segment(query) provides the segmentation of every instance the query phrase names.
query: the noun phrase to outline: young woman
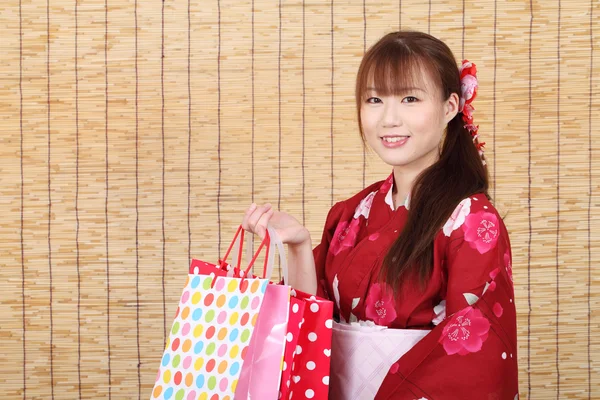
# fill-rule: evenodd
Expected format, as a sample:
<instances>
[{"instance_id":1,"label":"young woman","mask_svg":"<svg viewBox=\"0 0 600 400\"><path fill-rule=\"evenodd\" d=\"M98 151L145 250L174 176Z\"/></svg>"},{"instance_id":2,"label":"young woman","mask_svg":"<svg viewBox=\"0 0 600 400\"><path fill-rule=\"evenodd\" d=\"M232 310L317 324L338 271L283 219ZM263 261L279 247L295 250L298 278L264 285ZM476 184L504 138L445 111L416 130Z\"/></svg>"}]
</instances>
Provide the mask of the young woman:
<instances>
[{"instance_id":1,"label":"young woman","mask_svg":"<svg viewBox=\"0 0 600 400\"><path fill-rule=\"evenodd\" d=\"M347 200L335 204L329 212L320 244L313 251L309 231L290 215L272 209L270 205L249 207L242 227L263 236L269 223L289 247L290 284L300 290L329 298L335 303L336 322L357 325L372 324L400 330L425 330L424 336L397 360L393 360L377 390L377 399L518 399L516 323L509 236L500 216L490 201L488 193L488 173L472 115L477 86L475 66L465 60L459 69L451 51L443 42L425 33L402 31L385 35L365 54L359 69L356 84L356 100L360 133L364 141L394 172L386 179L375 183ZM331 399L344 398L332 388Z\"/></svg>"}]
</instances>

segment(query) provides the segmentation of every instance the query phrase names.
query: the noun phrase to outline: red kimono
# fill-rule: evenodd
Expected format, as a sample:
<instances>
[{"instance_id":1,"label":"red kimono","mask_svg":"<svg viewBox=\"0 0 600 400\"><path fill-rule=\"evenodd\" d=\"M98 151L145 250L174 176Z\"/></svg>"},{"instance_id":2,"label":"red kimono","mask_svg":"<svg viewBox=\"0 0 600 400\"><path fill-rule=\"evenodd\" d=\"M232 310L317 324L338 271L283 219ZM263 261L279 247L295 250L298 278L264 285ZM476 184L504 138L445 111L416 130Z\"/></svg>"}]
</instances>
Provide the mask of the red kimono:
<instances>
[{"instance_id":1,"label":"red kimono","mask_svg":"<svg viewBox=\"0 0 600 400\"><path fill-rule=\"evenodd\" d=\"M393 365L379 389L376 399L509 399L518 399L518 378L516 322L509 236L502 220L493 206L483 194L472 195L461 202L435 239L433 272L424 290L416 284L403 284L396 302L388 287L376 280L386 253L404 227L410 201L394 210L392 200L393 174L386 180L372 185L346 201L335 204L328 215L321 243L314 250L319 285L318 294L335 302L335 319L341 322L371 321L378 325L401 329L424 329L432 330Z\"/></svg>"}]
</instances>

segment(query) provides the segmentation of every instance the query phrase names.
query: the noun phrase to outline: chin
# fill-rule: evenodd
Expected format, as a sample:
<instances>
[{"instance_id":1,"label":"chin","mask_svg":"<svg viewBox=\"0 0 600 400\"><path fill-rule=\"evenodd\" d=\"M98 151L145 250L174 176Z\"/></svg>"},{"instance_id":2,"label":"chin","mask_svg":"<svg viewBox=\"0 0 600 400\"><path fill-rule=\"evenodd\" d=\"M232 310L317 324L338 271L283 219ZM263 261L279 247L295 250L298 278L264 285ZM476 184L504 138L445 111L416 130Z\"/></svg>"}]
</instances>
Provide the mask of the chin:
<instances>
[{"instance_id":1,"label":"chin","mask_svg":"<svg viewBox=\"0 0 600 400\"><path fill-rule=\"evenodd\" d=\"M385 163L392 167L408 167L414 163L414 161L408 160L407 161L403 160L394 160L386 161L384 160Z\"/></svg>"},{"instance_id":2,"label":"chin","mask_svg":"<svg viewBox=\"0 0 600 400\"><path fill-rule=\"evenodd\" d=\"M389 149L382 148L384 149L374 148L372 147L373 150L382 161L387 164L391 166L402 166L407 165L415 161L415 157L406 153L408 152L403 151L398 150L392 151Z\"/></svg>"},{"instance_id":3,"label":"chin","mask_svg":"<svg viewBox=\"0 0 600 400\"><path fill-rule=\"evenodd\" d=\"M437 162L437 159L430 162L426 162L426 155L419 157L383 157L379 156L383 162L392 167L396 167L412 169L416 168L424 170L425 169Z\"/></svg>"},{"instance_id":4,"label":"chin","mask_svg":"<svg viewBox=\"0 0 600 400\"><path fill-rule=\"evenodd\" d=\"M426 161L433 158L431 152L414 154L414 152L404 151L397 149L394 152L384 148L385 149L374 149L376 153L383 162L392 167L415 167L421 164L428 164L425 168L431 165L437 161L437 158L431 162ZM433 151L437 151L437 147L435 147ZM402 150L408 150L407 148Z\"/></svg>"}]
</instances>

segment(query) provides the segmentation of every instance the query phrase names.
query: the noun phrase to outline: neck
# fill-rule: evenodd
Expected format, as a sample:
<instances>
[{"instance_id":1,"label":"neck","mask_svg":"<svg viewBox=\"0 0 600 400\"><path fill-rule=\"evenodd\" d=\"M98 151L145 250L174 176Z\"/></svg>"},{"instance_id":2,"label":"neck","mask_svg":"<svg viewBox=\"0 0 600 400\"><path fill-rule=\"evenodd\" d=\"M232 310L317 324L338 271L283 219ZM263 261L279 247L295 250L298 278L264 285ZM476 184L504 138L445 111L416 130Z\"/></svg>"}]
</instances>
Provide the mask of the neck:
<instances>
[{"instance_id":1,"label":"neck","mask_svg":"<svg viewBox=\"0 0 600 400\"><path fill-rule=\"evenodd\" d=\"M396 206L403 204L404 201L411 191L413 184L415 180L418 175L415 171L409 171L403 168L396 166L394 169L394 187L395 191L394 195L396 204Z\"/></svg>"},{"instance_id":2,"label":"neck","mask_svg":"<svg viewBox=\"0 0 600 400\"><path fill-rule=\"evenodd\" d=\"M437 161L437 158L432 160L427 157L423 157L422 159L407 165L393 167L394 173L394 178L395 198L397 203L402 204L408 195L411 193L413 185L418 176L426 169Z\"/></svg>"}]
</instances>

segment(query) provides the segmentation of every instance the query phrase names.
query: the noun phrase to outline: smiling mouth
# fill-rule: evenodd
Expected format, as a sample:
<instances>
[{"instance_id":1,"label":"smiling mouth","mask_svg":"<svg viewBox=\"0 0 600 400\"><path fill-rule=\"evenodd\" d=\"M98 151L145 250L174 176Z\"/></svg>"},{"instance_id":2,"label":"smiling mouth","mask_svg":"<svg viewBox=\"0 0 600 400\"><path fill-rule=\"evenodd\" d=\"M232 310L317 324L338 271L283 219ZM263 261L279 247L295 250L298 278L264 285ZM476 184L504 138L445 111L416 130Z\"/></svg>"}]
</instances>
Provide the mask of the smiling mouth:
<instances>
[{"instance_id":1,"label":"smiling mouth","mask_svg":"<svg viewBox=\"0 0 600 400\"><path fill-rule=\"evenodd\" d=\"M384 142L391 143L396 143L404 141L410 137L408 136L383 136L385 137L381 137L381 138Z\"/></svg>"}]
</instances>

